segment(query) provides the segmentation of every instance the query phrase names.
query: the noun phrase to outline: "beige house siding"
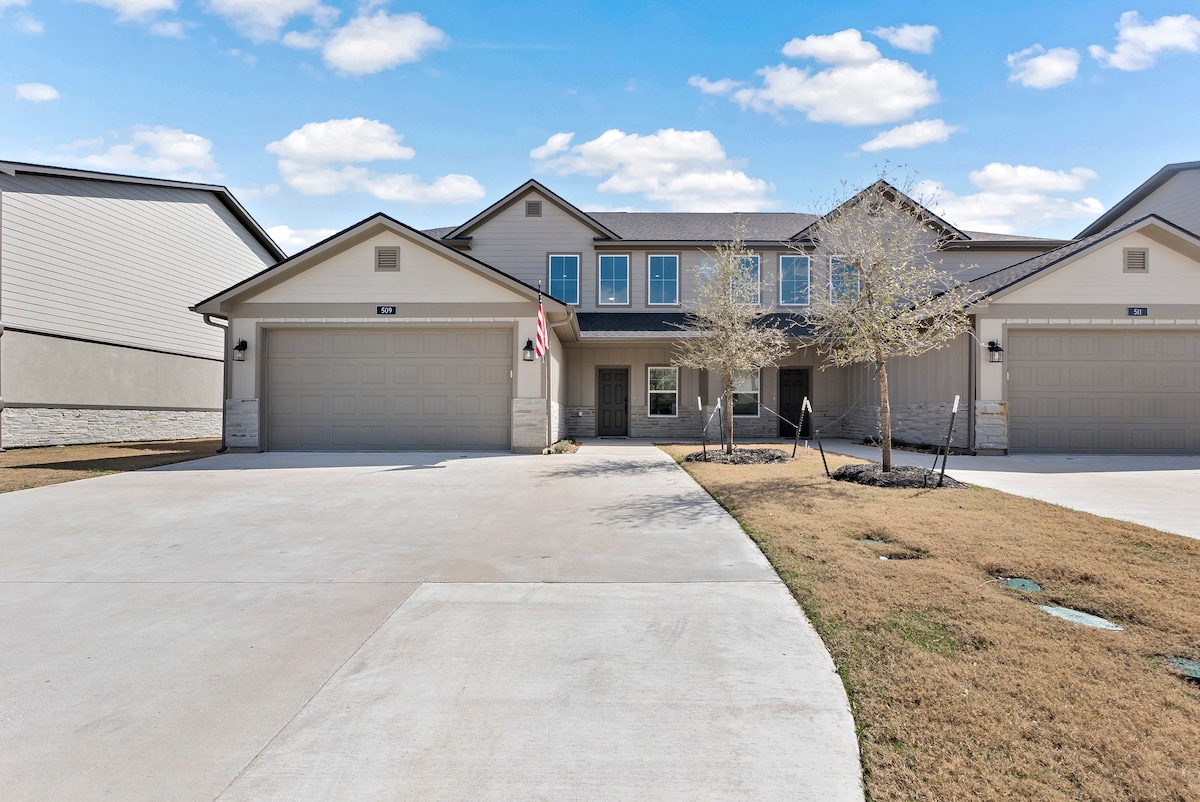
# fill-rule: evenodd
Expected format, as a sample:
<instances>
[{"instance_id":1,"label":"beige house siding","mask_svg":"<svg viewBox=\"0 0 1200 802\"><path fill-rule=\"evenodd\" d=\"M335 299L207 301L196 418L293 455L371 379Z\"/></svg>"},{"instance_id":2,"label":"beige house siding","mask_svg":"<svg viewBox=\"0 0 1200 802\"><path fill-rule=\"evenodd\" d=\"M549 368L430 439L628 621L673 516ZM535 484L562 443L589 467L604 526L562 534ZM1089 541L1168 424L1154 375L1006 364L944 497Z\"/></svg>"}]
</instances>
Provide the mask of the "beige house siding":
<instances>
[{"instance_id":1,"label":"beige house siding","mask_svg":"<svg viewBox=\"0 0 1200 802\"><path fill-rule=\"evenodd\" d=\"M275 261L210 192L112 182L25 175L0 175L0 257L4 322L9 327L64 334L86 339L220 359L223 355L222 335L188 310L189 305L264 268Z\"/></svg>"},{"instance_id":2,"label":"beige house siding","mask_svg":"<svg viewBox=\"0 0 1200 802\"><path fill-rule=\"evenodd\" d=\"M1141 218L1152 213L1160 216L1193 233L1200 233L1200 170L1193 169L1179 172L1113 222L1110 227L1115 227Z\"/></svg>"}]
</instances>

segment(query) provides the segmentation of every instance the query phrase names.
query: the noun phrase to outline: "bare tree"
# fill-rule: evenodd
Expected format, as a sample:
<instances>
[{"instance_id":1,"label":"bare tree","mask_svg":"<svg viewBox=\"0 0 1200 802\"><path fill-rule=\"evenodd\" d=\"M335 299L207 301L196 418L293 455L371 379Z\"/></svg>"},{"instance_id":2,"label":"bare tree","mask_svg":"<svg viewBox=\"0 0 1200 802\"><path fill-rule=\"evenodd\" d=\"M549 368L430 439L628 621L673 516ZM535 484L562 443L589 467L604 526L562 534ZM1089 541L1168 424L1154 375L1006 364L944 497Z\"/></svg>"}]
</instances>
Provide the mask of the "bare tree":
<instances>
[{"instance_id":1,"label":"bare tree","mask_svg":"<svg viewBox=\"0 0 1200 802\"><path fill-rule=\"evenodd\" d=\"M804 343L815 347L827 366L872 365L879 383L882 471L891 471L892 418L887 369L889 360L904 356L914 356L946 346L971 327L966 307L981 296L940 269L939 249L952 235L952 229L920 204L888 183L885 176L857 194L843 192L840 202L810 230L815 245L814 262L827 269L828 292L815 293L807 315L812 334Z\"/></svg>"},{"instance_id":2,"label":"bare tree","mask_svg":"<svg viewBox=\"0 0 1200 802\"><path fill-rule=\"evenodd\" d=\"M713 258L694 270L695 297L684 306L688 314L673 362L677 366L707 370L720 382L725 423L724 450L731 454L734 440L734 390L739 376L776 363L794 348L784 332L770 323L765 316L768 310L760 306L759 264L754 255L744 244L744 227L740 227L730 242L715 244Z\"/></svg>"}]
</instances>

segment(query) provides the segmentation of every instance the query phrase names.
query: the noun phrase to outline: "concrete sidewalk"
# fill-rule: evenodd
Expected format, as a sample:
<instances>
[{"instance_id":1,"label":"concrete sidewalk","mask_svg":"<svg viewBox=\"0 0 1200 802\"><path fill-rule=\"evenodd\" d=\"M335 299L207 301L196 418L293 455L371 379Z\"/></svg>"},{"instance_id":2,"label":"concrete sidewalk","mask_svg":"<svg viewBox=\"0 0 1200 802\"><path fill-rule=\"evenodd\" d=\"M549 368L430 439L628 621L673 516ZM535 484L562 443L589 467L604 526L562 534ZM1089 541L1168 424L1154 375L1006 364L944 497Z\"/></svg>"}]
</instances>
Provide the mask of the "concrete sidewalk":
<instances>
[{"instance_id":1,"label":"concrete sidewalk","mask_svg":"<svg viewBox=\"0 0 1200 802\"><path fill-rule=\"evenodd\" d=\"M857 744L846 698L829 655L785 588L737 524L664 454L644 443L590 443L575 455L427 454L260 454L234 455L0 495L0 720L0 785L5 799L719 799L862 800Z\"/></svg>"},{"instance_id":2,"label":"concrete sidewalk","mask_svg":"<svg viewBox=\"0 0 1200 802\"><path fill-rule=\"evenodd\" d=\"M1104 455L1010 455L1006 456L951 456L948 461L947 473L962 481L1107 517L1131 522L1193 538L1200 538L1200 456ZM824 440L826 450L877 462L880 458L879 449L837 439ZM894 464L933 467L934 455L893 450Z\"/></svg>"}]
</instances>

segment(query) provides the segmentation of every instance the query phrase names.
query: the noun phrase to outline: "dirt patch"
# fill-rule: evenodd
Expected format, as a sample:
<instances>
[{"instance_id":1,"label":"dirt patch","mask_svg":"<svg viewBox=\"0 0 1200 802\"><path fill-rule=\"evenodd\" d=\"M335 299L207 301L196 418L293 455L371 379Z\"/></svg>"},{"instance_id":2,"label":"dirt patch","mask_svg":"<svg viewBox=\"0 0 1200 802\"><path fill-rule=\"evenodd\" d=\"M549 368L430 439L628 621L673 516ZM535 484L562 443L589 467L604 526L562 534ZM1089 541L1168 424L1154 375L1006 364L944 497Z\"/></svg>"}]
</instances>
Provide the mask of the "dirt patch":
<instances>
[{"instance_id":1,"label":"dirt patch","mask_svg":"<svg viewBox=\"0 0 1200 802\"><path fill-rule=\"evenodd\" d=\"M80 445L14 449L0 453L0 493L54 484L108 474L160 466L210 456L220 447L220 439Z\"/></svg>"},{"instance_id":2,"label":"dirt patch","mask_svg":"<svg viewBox=\"0 0 1200 802\"><path fill-rule=\"evenodd\" d=\"M883 472L881 464L875 463L845 465L832 472L832 479L875 487L920 489L937 487L940 475L915 466L893 466L889 472ZM939 489L962 489L967 486L949 476L945 476Z\"/></svg>"},{"instance_id":3,"label":"dirt patch","mask_svg":"<svg viewBox=\"0 0 1200 802\"><path fill-rule=\"evenodd\" d=\"M729 454L720 449L710 449L706 452L702 450L687 454L683 459L690 462L700 461L724 464L743 465L786 463L791 459L784 451L773 448L735 448Z\"/></svg>"},{"instance_id":4,"label":"dirt patch","mask_svg":"<svg viewBox=\"0 0 1200 802\"><path fill-rule=\"evenodd\" d=\"M829 480L814 453L785 464L737 466L685 463L686 468L746 527L801 604L835 659L855 714L869 800L877 801L962 799L1115 800L1196 800L1200 776L1200 686L1169 666L1163 655L1200 661L1200 542L974 486L951 494L919 489L885 489ZM1048 616L1037 605L1064 606L1102 616L1124 627L1123 633L1093 629ZM1004 587L995 576L1025 576L1043 587L1034 595ZM879 560L899 551L928 555L924 560ZM666 451L681 458L695 446L677 446ZM853 461L830 456L831 469ZM863 544L862 537L887 543Z\"/></svg>"}]
</instances>

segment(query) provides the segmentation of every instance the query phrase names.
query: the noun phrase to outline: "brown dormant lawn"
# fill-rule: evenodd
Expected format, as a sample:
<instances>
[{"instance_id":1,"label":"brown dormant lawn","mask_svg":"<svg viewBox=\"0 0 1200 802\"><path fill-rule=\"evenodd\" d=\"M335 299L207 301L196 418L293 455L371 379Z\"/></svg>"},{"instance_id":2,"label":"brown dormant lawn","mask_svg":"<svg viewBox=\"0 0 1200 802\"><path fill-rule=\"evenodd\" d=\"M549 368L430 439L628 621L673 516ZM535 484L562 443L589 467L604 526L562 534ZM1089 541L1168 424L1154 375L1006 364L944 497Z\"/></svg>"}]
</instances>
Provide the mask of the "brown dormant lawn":
<instances>
[{"instance_id":1,"label":"brown dormant lawn","mask_svg":"<svg viewBox=\"0 0 1200 802\"><path fill-rule=\"evenodd\" d=\"M816 453L787 464L750 466L685 463L686 469L743 524L792 590L831 652L847 688L858 730L869 800L1029 799L1036 800L1200 800L1200 685L1172 671L1163 660L1174 656L1200 660L1200 542L991 490L888 490L829 481ZM1037 605L1060 605L1102 616L1124 627L1121 633L1090 628L1049 617ZM997 576L1030 578L1043 586L1041 592L1023 593L994 581ZM665 450L678 459L696 446L667 446ZM830 469L854 460L830 456ZM880 560L880 556L915 555L921 558ZM886 541L883 546L860 543L863 538Z\"/></svg>"},{"instance_id":2,"label":"brown dormant lawn","mask_svg":"<svg viewBox=\"0 0 1200 802\"><path fill-rule=\"evenodd\" d=\"M13 449L0 453L0 493L59 483L107 474L160 466L210 456L220 447L220 439L191 440L83 445Z\"/></svg>"}]
</instances>

